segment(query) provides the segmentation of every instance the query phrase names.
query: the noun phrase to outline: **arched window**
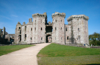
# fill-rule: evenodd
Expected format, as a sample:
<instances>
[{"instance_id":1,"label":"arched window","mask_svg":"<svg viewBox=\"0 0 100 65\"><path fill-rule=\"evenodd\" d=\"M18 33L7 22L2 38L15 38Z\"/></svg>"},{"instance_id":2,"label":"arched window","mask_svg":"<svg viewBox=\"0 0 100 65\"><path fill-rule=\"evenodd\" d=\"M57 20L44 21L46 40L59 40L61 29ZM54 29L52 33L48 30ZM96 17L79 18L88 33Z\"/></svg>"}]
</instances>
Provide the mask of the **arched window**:
<instances>
[{"instance_id":1,"label":"arched window","mask_svg":"<svg viewBox=\"0 0 100 65\"><path fill-rule=\"evenodd\" d=\"M62 26L61 29L62 31Z\"/></svg>"},{"instance_id":2,"label":"arched window","mask_svg":"<svg viewBox=\"0 0 100 65\"><path fill-rule=\"evenodd\" d=\"M61 21L62 23L62 20Z\"/></svg>"}]
</instances>

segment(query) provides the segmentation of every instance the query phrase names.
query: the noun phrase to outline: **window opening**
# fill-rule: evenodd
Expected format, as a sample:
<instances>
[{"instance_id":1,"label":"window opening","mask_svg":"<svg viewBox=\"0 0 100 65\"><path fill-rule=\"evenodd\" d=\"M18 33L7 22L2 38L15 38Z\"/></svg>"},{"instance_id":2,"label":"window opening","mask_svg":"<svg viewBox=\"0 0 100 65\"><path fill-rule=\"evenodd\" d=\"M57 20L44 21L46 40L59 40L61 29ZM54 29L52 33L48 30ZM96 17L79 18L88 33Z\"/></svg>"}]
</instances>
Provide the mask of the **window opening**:
<instances>
[{"instance_id":1,"label":"window opening","mask_svg":"<svg viewBox=\"0 0 100 65\"><path fill-rule=\"evenodd\" d=\"M41 26L41 30L42 32L42 28Z\"/></svg>"},{"instance_id":2,"label":"window opening","mask_svg":"<svg viewBox=\"0 0 100 65\"><path fill-rule=\"evenodd\" d=\"M67 32L67 27L66 30Z\"/></svg>"},{"instance_id":3,"label":"window opening","mask_svg":"<svg viewBox=\"0 0 100 65\"><path fill-rule=\"evenodd\" d=\"M67 40L69 40L69 36L67 36Z\"/></svg>"},{"instance_id":4,"label":"window opening","mask_svg":"<svg viewBox=\"0 0 100 65\"><path fill-rule=\"evenodd\" d=\"M32 27L31 30L32 32Z\"/></svg>"}]
</instances>

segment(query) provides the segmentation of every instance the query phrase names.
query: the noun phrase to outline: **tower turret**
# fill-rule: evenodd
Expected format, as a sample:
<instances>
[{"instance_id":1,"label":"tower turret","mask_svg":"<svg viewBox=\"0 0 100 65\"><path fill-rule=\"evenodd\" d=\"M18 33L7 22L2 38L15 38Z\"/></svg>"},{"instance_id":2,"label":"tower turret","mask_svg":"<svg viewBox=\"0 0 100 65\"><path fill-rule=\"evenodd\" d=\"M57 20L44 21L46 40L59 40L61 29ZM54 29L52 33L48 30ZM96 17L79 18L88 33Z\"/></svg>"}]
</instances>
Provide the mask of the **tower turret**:
<instances>
[{"instance_id":1,"label":"tower turret","mask_svg":"<svg viewBox=\"0 0 100 65\"><path fill-rule=\"evenodd\" d=\"M65 13L62 13L56 12L52 14L53 22L53 29L52 38L52 42L58 43L65 44L65 40L64 37L65 39L64 33L65 35L64 31L65 33L64 23Z\"/></svg>"},{"instance_id":2,"label":"tower turret","mask_svg":"<svg viewBox=\"0 0 100 65\"><path fill-rule=\"evenodd\" d=\"M84 15L74 15L70 16L67 20L68 20L68 24L71 24L71 31L72 43L75 44L73 43L81 44L79 43L84 44L89 44L88 37L88 21L89 17Z\"/></svg>"}]
</instances>

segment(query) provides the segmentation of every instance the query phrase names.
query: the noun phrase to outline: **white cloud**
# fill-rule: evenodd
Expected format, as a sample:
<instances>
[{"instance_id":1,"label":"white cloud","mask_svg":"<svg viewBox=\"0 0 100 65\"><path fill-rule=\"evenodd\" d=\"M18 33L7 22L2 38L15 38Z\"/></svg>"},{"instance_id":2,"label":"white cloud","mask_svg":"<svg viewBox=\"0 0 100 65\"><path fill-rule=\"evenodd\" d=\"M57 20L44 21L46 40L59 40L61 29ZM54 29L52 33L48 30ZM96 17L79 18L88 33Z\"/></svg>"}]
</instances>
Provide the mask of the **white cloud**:
<instances>
[{"instance_id":1,"label":"white cloud","mask_svg":"<svg viewBox=\"0 0 100 65\"><path fill-rule=\"evenodd\" d=\"M19 17L16 15L10 15L14 17Z\"/></svg>"}]
</instances>

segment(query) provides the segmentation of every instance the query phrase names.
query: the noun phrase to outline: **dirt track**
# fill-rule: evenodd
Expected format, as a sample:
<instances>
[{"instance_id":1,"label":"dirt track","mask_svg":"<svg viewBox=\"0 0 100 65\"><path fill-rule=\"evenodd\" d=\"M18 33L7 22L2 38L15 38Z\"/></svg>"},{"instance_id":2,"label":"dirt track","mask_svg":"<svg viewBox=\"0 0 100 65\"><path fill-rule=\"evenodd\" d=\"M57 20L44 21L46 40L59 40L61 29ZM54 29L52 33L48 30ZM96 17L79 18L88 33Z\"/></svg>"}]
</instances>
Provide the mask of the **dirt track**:
<instances>
[{"instance_id":1,"label":"dirt track","mask_svg":"<svg viewBox=\"0 0 100 65\"><path fill-rule=\"evenodd\" d=\"M41 44L37 44L34 46L22 49L8 54L0 56L0 65L38 65L37 62L37 57L36 56L41 49L50 44L51 43L45 43Z\"/></svg>"}]
</instances>

